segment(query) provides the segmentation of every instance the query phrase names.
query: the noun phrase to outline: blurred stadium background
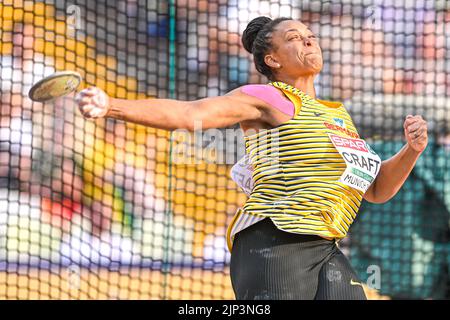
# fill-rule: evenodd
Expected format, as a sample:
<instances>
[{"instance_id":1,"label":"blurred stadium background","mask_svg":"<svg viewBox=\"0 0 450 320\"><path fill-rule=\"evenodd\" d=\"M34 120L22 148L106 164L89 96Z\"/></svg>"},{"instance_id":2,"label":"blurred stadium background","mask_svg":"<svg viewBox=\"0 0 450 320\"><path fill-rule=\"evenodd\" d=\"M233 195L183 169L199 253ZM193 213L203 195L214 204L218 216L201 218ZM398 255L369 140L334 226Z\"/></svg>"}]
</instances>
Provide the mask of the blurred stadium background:
<instances>
[{"instance_id":1,"label":"blurred stadium background","mask_svg":"<svg viewBox=\"0 0 450 320\"><path fill-rule=\"evenodd\" d=\"M450 1L374 0L293 1L289 0L96 0L49 0L43 1L1 0L0 8L0 299L234 299L229 274L229 255L225 238L226 228L237 208L245 202L245 196L229 178L230 165L214 161L222 154L237 161L243 152L242 139L226 139L215 153L207 149L216 135L205 132L201 146L166 132L113 120L84 121L76 109L71 96L48 104L32 103L26 96L32 83L57 70L77 70L84 79L83 86L96 85L112 96L133 99L142 97L193 99L223 94L243 84L267 82L256 71L250 58L240 43L240 36L250 20L259 15L290 16L309 25L319 37L325 61L323 70L317 81L318 96L325 99L344 101L361 133L385 159L402 146L403 118L411 112L421 114L429 121L430 143L404 187L394 199L383 205L363 204L358 219L341 245L364 282L369 280L374 266L380 270L378 290L366 288L370 299L449 299L450 246L449 242L450 182ZM174 161L174 150L183 143L207 155L199 165Z\"/></svg>"}]
</instances>

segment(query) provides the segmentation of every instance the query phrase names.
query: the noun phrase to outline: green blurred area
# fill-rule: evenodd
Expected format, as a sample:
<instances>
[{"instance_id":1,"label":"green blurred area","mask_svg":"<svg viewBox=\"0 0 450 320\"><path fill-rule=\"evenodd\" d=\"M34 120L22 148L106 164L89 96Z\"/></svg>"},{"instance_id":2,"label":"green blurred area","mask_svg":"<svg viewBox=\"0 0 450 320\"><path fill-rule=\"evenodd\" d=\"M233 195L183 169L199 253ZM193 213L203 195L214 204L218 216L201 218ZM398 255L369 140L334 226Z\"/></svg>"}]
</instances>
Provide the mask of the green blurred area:
<instances>
[{"instance_id":1,"label":"green blurred area","mask_svg":"<svg viewBox=\"0 0 450 320\"><path fill-rule=\"evenodd\" d=\"M371 265L379 265L381 272L381 282L380 293L394 298L433 299L449 298L448 285L449 281L450 247L449 237L450 205L450 150L444 146L437 144L435 139L430 139L429 145L419 159L410 176L395 197L385 204L374 204L364 201L356 221L350 230L352 240L350 250L351 261L362 280L366 282L370 275L367 271L367 267ZM371 145L384 161L403 148L404 143L400 141L376 141Z\"/></svg>"}]
</instances>

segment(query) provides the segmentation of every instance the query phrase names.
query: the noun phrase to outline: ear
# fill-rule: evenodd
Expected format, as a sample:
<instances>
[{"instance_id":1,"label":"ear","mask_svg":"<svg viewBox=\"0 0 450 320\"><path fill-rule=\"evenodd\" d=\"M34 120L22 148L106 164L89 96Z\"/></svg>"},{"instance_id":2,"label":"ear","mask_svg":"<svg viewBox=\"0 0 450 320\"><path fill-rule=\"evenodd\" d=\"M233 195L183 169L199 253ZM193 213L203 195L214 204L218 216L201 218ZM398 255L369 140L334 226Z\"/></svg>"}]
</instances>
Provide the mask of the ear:
<instances>
[{"instance_id":1,"label":"ear","mask_svg":"<svg viewBox=\"0 0 450 320\"><path fill-rule=\"evenodd\" d=\"M282 67L281 66L280 64L274 56L270 54L269 54L264 57L264 59L265 63L270 67L274 69L278 69Z\"/></svg>"}]
</instances>

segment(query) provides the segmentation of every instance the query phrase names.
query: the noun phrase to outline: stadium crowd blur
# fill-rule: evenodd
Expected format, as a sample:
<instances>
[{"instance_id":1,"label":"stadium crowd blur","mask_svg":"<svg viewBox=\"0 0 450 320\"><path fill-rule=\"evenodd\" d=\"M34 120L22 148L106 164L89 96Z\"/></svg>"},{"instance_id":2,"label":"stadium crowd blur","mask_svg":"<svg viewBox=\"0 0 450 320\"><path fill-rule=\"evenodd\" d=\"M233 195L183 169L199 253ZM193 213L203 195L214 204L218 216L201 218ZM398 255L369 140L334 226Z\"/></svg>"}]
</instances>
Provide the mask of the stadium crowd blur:
<instances>
[{"instance_id":1,"label":"stadium crowd blur","mask_svg":"<svg viewBox=\"0 0 450 320\"><path fill-rule=\"evenodd\" d=\"M68 43L67 1L4 1L0 11L0 96L0 232L6 239L0 243L0 261L12 262L49 261L94 261L105 264L116 262L141 265L164 258L164 234L168 220L173 228L170 261L185 264L209 264L226 268L229 257L224 239L226 227L236 209L246 198L229 179L229 164L176 165L171 168L173 179L167 177L169 134L111 120L91 122L82 120L70 97L48 104L33 103L26 97L31 84L54 71L72 69L80 72L85 80L84 85L98 85L114 96L134 98L146 96L189 100L223 94L243 84L267 82L257 73L239 38L247 23L257 15L290 16L306 23L319 38L324 58L324 68L317 80L317 95L323 99L342 101L353 115L360 132L385 159L402 146L402 119L410 112L422 112L430 124L430 144L403 188L393 200L383 205L364 204L344 246L354 266L364 281L369 277L368 266L377 264L381 271L380 294L394 298L450 298L450 137L448 129L450 113L450 5L445 1L376 1L369 7L350 0L323 4L319 1L295 1L176 0L175 21L171 20L168 2L129 0L104 1L79 1L82 24ZM33 241L32 232L44 232L46 236ZM16 254L26 247L27 256ZM29 229L28 236L16 230ZM168 204L170 188L174 190Z\"/></svg>"}]
</instances>

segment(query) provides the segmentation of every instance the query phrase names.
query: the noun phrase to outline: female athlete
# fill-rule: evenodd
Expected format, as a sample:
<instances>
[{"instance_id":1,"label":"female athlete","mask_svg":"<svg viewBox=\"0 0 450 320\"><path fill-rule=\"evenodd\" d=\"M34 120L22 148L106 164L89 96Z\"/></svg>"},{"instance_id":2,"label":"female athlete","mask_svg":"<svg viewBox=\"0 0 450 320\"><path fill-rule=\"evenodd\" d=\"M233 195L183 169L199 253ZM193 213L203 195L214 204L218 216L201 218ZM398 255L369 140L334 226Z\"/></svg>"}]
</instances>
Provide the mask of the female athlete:
<instances>
[{"instance_id":1,"label":"female athlete","mask_svg":"<svg viewBox=\"0 0 450 320\"><path fill-rule=\"evenodd\" d=\"M386 202L395 195L405 181L428 142L426 122L419 116L408 115L404 122L404 132L407 143L390 159L382 161L364 140L360 138L351 118L341 103L321 100L316 97L314 82L323 65L321 49L313 32L301 22L287 18L271 19L267 17L258 17L249 23L242 37L242 44L253 56L257 70L271 81L266 85L249 84L235 89L223 96L206 98L194 101L180 101L169 99L126 100L110 98L102 90L92 87L81 91L77 97L80 111L87 118L109 117L167 130L183 129L194 130L194 123L201 123L203 129L230 127L238 122L245 134L246 154L251 161L253 186L245 204L235 217L230 227L231 269L232 284L237 299L366 299L363 289L355 273L337 245L338 240L344 238L356 215L362 199L377 203Z\"/></svg>"}]
</instances>

